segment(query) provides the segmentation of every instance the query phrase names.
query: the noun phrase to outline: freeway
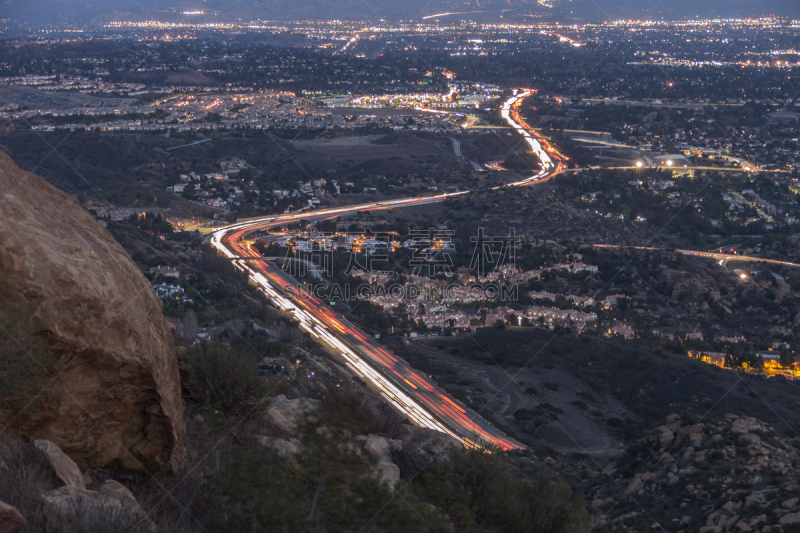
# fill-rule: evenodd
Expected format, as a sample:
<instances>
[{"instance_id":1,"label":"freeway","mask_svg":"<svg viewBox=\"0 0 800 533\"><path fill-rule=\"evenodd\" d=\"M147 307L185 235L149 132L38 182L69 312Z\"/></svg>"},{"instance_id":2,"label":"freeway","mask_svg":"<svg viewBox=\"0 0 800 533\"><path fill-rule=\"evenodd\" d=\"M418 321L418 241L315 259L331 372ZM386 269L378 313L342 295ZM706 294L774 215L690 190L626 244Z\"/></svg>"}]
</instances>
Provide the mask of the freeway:
<instances>
[{"instance_id":1,"label":"freeway","mask_svg":"<svg viewBox=\"0 0 800 533\"><path fill-rule=\"evenodd\" d=\"M301 329L325 347L354 374L366 382L397 410L415 424L451 435L468 447L493 448L505 451L524 447L504 434L478 415L452 400L449 396L402 360L386 351L346 319L334 313L326 304L304 291L302 286L278 267L261 258L245 238L251 233L302 219L311 220L321 217L362 210L387 208L387 204L394 206L418 205L440 200L453 195L442 195L438 197L416 198L360 205L271 218L257 223L250 222L234 225L216 232L211 238L211 244L232 260L236 268L248 275L250 280L273 304L296 321Z\"/></svg>"},{"instance_id":2,"label":"freeway","mask_svg":"<svg viewBox=\"0 0 800 533\"><path fill-rule=\"evenodd\" d=\"M568 159L561 154L540 134L526 123L519 113L519 109L525 98L532 95L536 91L525 89L508 99L501 108L501 116L514 129L520 134L540 161L541 165L541 170L535 174L520 181L508 184L508 186L524 186L543 182L563 172L566 168L564 161Z\"/></svg>"},{"instance_id":3,"label":"freeway","mask_svg":"<svg viewBox=\"0 0 800 533\"><path fill-rule=\"evenodd\" d=\"M430 204L469 193L465 191L426 197L401 199L248 220L218 230L211 235L210 243L233 262L236 269L246 274L259 291L284 313L292 318L300 328L321 344L354 374L366 382L399 412L414 424L448 434L468 447L503 450L524 449L523 445L510 438L477 414L451 399L447 394L401 359L386 351L349 321L333 312L327 304L304 291L302 286L278 267L259 255L251 246L248 235L295 221L335 217L347 213ZM535 175L507 186L529 185L542 182L564 171L563 157L542 137L526 125L519 116L518 110L523 100L534 92L526 90L509 99L503 106L503 118L519 132L540 160L543 167Z\"/></svg>"}]
</instances>

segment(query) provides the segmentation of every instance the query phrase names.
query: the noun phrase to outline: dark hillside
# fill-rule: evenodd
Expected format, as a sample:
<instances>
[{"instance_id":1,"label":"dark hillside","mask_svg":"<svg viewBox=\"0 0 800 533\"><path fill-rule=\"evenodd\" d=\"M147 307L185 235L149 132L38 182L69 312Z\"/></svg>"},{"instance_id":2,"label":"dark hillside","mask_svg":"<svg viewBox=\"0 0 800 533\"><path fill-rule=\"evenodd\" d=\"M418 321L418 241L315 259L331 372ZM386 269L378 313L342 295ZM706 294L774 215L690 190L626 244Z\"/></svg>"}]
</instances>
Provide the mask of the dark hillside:
<instances>
[{"instance_id":1,"label":"dark hillside","mask_svg":"<svg viewBox=\"0 0 800 533\"><path fill-rule=\"evenodd\" d=\"M515 381L521 381L531 374L546 374L549 381L544 387L555 390L543 391L555 397L567 395L575 401L588 396L591 400L583 400L589 409L606 399L623 405L642 427L651 427L671 413L686 413L698 416L718 417L730 412L761 418L773 426L778 433L791 436L800 423L799 385L782 378L771 378L722 369L674 353L588 336L578 337L542 329L507 329L482 328L472 337L455 340L438 340L431 345L451 354L464 353L465 362L474 363L474 353L485 354L485 367L498 361ZM618 419L609 418L604 421L612 427L621 425ZM576 380L582 385L578 390L572 390ZM516 416L516 420L529 418Z\"/></svg>"}]
</instances>

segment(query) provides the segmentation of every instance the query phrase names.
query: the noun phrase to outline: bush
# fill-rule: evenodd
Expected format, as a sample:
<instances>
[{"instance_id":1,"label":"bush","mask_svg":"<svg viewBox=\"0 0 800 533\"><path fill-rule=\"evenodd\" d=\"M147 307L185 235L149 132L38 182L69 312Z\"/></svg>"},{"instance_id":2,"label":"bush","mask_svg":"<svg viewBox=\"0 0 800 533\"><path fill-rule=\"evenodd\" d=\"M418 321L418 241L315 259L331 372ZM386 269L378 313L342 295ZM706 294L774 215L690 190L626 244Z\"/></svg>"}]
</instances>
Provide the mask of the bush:
<instances>
[{"instance_id":1,"label":"bush","mask_svg":"<svg viewBox=\"0 0 800 533\"><path fill-rule=\"evenodd\" d=\"M534 415L532 411L527 409L522 408L515 411L513 415L515 419L523 421L533 419Z\"/></svg>"},{"instance_id":2,"label":"bush","mask_svg":"<svg viewBox=\"0 0 800 533\"><path fill-rule=\"evenodd\" d=\"M201 343L189 349L185 355L185 362L188 369L188 375L185 386L191 397L200 402L230 414L244 414L252 411L262 404L269 393L268 381L258 375L257 362L226 346L217 342L209 343Z\"/></svg>"},{"instance_id":3,"label":"bush","mask_svg":"<svg viewBox=\"0 0 800 533\"><path fill-rule=\"evenodd\" d=\"M323 399L324 419L338 428L346 429L357 434L370 434L383 436L389 438L398 438L404 434L405 420L390 407L384 403L378 402L372 397L347 384L332 389Z\"/></svg>"},{"instance_id":4,"label":"bush","mask_svg":"<svg viewBox=\"0 0 800 533\"><path fill-rule=\"evenodd\" d=\"M559 386L557 383L551 382L545 382L544 385L545 388L555 391L559 391Z\"/></svg>"},{"instance_id":5,"label":"bush","mask_svg":"<svg viewBox=\"0 0 800 533\"><path fill-rule=\"evenodd\" d=\"M439 508L447 512L453 519L458 530L477 530L472 526L477 525L492 531L502 531L510 533L579 533L589 531L590 524L582 498L574 496L570 488L562 480L553 480L549 474L539 473L531 481L514 475L512 466L507 458L474 450L463 450L456 454L451 461L442 463L423 479L423 484L428 490Z\"/></svg>"},{"instance_id":6,"label":"bush","mask_svg":"<svg viewBox=\"0 0 800 533\"><path fill-rule=\"evenodd\" d=\"M534 387L529 387L525 389L525 391L526 393L531 395L538 394L538 390Z\"/></svg>"},{"instance_id":7,"label":"bush","mask_svg":"<svg viewBox=\"0 0 800 533\"><path fill-rule=\"evenodd\" d=\"M588 405L584 402L579 400L576 400L571 403L580 409L582 410L586 410L588 409Z\"/></svg>"}]
</instances>

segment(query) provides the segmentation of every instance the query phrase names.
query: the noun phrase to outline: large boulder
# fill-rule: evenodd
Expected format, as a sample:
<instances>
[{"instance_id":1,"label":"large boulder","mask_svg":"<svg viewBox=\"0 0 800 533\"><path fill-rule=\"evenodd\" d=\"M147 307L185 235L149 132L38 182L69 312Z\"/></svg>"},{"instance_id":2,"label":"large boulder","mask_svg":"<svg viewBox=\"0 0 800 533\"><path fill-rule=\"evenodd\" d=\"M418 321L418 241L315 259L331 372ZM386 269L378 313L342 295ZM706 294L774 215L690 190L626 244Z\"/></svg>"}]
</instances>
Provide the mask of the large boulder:
<instances>
[{"instance_id":1,"label":"large boulder","mask_svg":"<svg viewBox=\"0 0 800 533\"><path fill-rule=\"evenodd\" d=\"M183 410L177 360L173 340L163 314L161 301L125 251L79 202L34 175L17 167L5 153L0 152L0 306L11 316L24 320L26 328L35 336L42 339L58 361L58 372L47 388L56 395L43 409L26 409L6 415L14 420L14 429L25 439L46 439L56 444L83 467L114 465L133 470L179 467L185 460ZM0 424L10 422L0 415Z\"/></svg>"}]
</instances>

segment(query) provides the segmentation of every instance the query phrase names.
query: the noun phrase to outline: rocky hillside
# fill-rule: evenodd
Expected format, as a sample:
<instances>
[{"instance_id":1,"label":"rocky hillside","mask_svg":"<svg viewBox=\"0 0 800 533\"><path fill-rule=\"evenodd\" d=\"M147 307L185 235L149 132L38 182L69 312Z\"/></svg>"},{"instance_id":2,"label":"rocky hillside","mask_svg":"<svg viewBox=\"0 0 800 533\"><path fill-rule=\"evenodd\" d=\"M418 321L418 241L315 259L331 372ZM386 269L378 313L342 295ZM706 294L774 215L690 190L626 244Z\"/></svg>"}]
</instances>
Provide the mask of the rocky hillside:
<instances>
[{"instance_id":1,"label":"rocky hillside","mask_svg":"<svg viewBox=\"0 0 800 533\"><path fill-rule=\"evenodd\" d=\"M667 423L653 430L648 438L629 448L624 458L609 466L602 475L607 481L587 491L598 519L595 531L676 531L710 533L759 531L763 533L800 531L800 476L796 469L800 461L796 442L781 439L769 425L754 418L727 414L722 419L697 421L670 414Z\"/></svg>"},{"instance_id":2,"label":"rocky hillside","mask_svg":"<svg viewBox=\"0 0 800 533\"><path fill-rule=\"evenodd\" d=\"M119 244L76 200L15 165L6 154L0 152L0 289L4 327L0 329L8 346L20 346L20 333L42 341L45 348L35 356L23 349L14 363L5 368L21 369L26 362L39 372L36 386L17 392L21 398L5 392L0 405L0 423L24 439L48 439L60 447L82 467L118 466L130 470L178 468L185 455L182 439L184 435L183 406L174 343L159 300L140 271ZM16 379L7 373L3 376L6 383Z\"/></svg>"}]
</instances>

